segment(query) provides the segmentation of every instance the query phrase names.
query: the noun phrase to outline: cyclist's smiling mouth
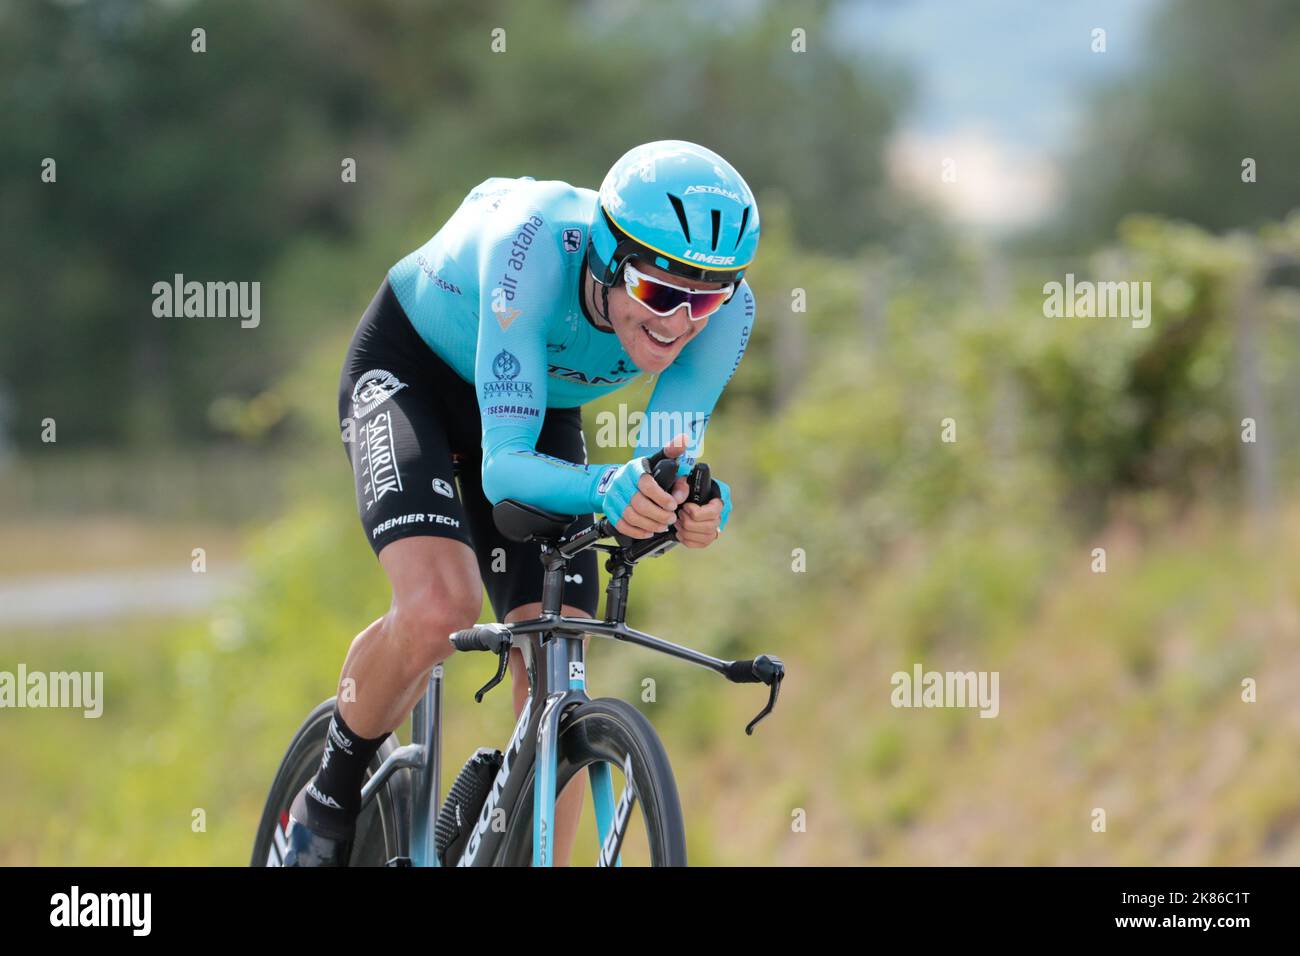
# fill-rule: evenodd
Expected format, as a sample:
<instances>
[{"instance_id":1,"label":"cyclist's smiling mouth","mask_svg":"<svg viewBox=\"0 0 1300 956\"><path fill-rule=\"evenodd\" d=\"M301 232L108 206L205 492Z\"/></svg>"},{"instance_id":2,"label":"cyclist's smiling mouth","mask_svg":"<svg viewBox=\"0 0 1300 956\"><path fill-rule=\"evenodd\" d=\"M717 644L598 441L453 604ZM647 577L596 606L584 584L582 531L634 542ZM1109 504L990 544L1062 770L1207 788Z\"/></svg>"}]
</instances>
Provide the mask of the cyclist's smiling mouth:
<instances>
[{"instance_id":1,"label":"cyclist's smiling mouth","mask_svg":"<svg viewBox=\"0 0 1300 956\"><path fill-rule=\"evenodd\" d=\"M620 338L625 349L639 368L650 373L661 371L673 362L687 343L699 333L708 320L692 322L681 317L663 317L651 315L638 303L624 297L616 310L611 300L611 308L621 329Z\"/></svg>"},{"instance_id":2,"label":"cyclist's smiling mouth","mask_svg":"<svg viewBox=\"0 0 1300 956\"><path fill-rule=\"evenodd\" d=\"M657 348L670 348L675 345L687 335L687 330L674 335L669 336L651 329L649 325L642 324L642 331Z\"/></svg>"}]
</instances>

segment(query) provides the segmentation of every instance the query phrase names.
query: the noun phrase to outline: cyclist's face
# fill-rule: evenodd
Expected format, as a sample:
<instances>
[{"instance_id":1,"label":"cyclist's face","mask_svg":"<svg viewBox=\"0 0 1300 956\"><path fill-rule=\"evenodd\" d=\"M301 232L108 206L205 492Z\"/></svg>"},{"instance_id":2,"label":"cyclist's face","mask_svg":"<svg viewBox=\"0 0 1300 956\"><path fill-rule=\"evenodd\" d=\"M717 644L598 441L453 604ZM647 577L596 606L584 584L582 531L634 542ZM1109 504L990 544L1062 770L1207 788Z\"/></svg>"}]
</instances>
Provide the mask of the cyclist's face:
<instances>
[{"instance_id":1,"label":"cyclist's face","mask_svg":"<svg viewBox=\"0 0 1300 956\"><path fill-rule=\"evenodd\" d=\"M701 333L710 320L691 321L684 304L668 316L657 315L640 303L630 298L621 279L609 293L609 317L621 343L639 369L646 372L658 372L670 365L688 341ZM634 260L635 269L653 278L659 278L678 286L702 289L720 289L725 283L695 281L679 278L649 263Z\"/></svg>"}]
</instances>

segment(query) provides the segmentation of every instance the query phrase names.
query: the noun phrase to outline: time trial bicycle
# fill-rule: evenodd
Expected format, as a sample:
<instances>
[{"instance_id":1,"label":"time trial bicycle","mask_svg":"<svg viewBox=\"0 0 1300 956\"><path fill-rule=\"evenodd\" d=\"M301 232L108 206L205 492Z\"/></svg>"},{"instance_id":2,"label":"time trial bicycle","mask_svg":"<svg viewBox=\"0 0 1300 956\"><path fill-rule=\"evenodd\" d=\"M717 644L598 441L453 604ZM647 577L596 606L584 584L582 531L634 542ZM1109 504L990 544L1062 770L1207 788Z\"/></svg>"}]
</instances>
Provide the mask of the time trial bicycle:
<instances>
[{"instance_id":1,"label":"time trial bicycle","mask_svg":"<svg viewBox=\"0 0 1300 956\"><path fill-rule=\"evenodd\" d=\"M369 766L349 866L550 866L554 859L555 799L583 768L588 771L598 834L595 865L619 865L633 829L639 834L636 856L655 866L679 866L687 863L684 823L676 785L666 751L646 716L622 699L587 697L583 636L590 635L641 646L715 671L734 683L762 683L769 687L768 703L746 726L747 735L774 708L785 673L783 661L768 654L745 660L722 660L627 627L628 586L637 562L664 554L677 544L673 528L642 540L620 535L605 517L571 534L574 518L508 499L493 507L496 526L511 540L538 543L544 570L541 616L525 621L479 625L452 634L455 649L497 654L497 673L474 695L477 702L505 676L511 647L520 647L530 681L530 691L505 750L481 748L470 758L441 802L443 664L434 667L425 693L412 712L412 742L402 746L395 733L386 738ZM297 732L272 784L255 840L252 866L279 866L287 850L286 833L292 800L317 770L335 700L330 697L314 709ZM566 566L573 556L593 547L609 553L604 620L561 616ZM697 463L688 477L689 500L703 505L719 495L706 464ZM665 491L675 482L677 464L661 452L647 460L647 468ZM621 792L615 800L615 773L622 777Z\"/></svg>"}]
</instances>

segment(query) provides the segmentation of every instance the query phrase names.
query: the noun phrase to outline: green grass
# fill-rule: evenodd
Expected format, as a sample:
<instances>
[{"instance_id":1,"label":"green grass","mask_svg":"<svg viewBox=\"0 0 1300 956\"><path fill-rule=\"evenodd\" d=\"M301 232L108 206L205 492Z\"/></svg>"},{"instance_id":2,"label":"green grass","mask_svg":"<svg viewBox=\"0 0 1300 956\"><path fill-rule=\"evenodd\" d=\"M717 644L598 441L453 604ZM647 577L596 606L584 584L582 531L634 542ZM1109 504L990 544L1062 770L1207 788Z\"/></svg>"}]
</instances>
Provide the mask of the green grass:
<instances>
[{"instance_id":1,"label":"green grass","mask_svg":"<svg viewBox=\"0 0 1300 956\"><path fill-rule=\"evenodd\" d=\"M777 652L790 672L777 711L748 738L742 728L766 699L763 687L729 685L713 675L630 648L593 642L589 669L593 694L617 693L637 702L660 731L674 762L687 819L692 862L704 864L1295 864L1300 861L1300 803L1295 795L1294 729L1300 725L1294 633L1300 611L1300 514L1294 508L1264 542L1247 536L1232 516L1206 512L1145 542L1112 531L1108 573L1091 574L1088 542L1045 553L1037 575L1014 548L981 532L918 545L848 591L829 593L817 581L775 570L760 601L748 586L710 590L728 560L751 545L742 532L712 553L679 551L638 571L632 620L642 628L714 653ZM267 787L289 738L307 709L331 691L352 634L385 608L383 577L344 510L305 505L270 529L249 557L260 582L248 595L197 619L119 622L110 627L0 637L0 668L103 670L106 709L97 721L54 710L1 712L0 864L244 864ZM514 722L506 685L475 706L471 694L490 674L490 660L467 656L448 664L446 784L476 746L504 743ZM962 710L899 710L890 706L890 675L916 661L934 670L998 670L1002 713L992 721ZM595 845L588 799L579 848ZM1241 702L1241 680L1258 682L1258 702ZM1093 808L1107 812L1106 833L1091 830ZM640 700L646 677L654 678L655 701ZM744 622L739 630L709 626L727 618Z\"/></svg>"}]
</instances>

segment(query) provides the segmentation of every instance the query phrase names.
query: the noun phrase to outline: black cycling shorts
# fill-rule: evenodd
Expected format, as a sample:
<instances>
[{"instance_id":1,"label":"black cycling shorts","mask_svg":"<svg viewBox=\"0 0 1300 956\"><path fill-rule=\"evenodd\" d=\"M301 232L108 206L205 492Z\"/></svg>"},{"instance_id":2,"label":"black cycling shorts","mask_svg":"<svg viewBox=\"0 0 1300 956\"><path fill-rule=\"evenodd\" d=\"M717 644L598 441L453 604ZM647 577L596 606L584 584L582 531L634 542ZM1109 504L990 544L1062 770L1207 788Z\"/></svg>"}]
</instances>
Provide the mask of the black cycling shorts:
<instances>
[{"instance_id":1,"label":"black cycling shorts","mask_svg":"<svg viewBox=\"0 0 1300 956\"><path fill-rule=\"evenodd\" d=\"M512 542L497 531L481 482L481 422L475 388L438 357L416 333L386 278L356 328L343 366L338 395L339 418L355 478L357 506L366 535L376 555L390 542L410 536L429 535L463 540L475 552L483 581L498 621L520 605L541 601L543 574L538 545ZM547 409L536 446L538 452L573 462L587 464L580 408ZM595 616L598 592L596 552L588 550L569 562L564 601ZM590 523L592 515L577 515L577 522Z\"/></svg>"}]
</instances>

